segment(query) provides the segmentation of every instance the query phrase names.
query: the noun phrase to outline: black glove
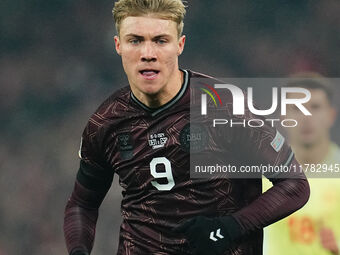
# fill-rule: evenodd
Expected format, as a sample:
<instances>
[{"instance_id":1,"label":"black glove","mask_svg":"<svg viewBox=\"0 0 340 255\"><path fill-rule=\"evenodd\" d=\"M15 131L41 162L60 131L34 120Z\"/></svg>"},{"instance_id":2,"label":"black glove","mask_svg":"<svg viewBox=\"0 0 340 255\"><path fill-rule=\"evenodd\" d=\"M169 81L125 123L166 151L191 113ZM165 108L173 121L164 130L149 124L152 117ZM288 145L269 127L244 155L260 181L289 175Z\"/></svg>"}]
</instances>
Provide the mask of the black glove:
<instances>
[{"instance_id":1,"label":"black glove","mask_svg":"<svg viewBox=\"0 0 340 255\"><path fill-rule=\"evenodd\" d=\"M233 245L234 241L240 238L242 234L242 230L241 227L234 218L235 217L230 216L211 218L206 217L202 216L197 216L186 221L175 228L174 227L174 232L179 233L183 233L188 240L190 246L193 250L194 254L201 255L219 255L223 254Z\"/></svg>"}]
</instances>

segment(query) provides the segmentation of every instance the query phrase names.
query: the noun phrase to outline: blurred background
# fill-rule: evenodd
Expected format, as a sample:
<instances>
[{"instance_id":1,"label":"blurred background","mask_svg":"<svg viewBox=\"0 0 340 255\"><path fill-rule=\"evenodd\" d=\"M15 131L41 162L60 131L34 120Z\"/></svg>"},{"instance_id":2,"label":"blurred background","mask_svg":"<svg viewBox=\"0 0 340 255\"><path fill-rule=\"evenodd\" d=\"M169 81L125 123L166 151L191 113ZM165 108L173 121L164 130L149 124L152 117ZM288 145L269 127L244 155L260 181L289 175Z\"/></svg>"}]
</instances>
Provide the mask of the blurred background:
<instances>
[{"instance_id":1,"label":"blurred background","mask_svg":"<svg viewBox=\"0 0 340 255\"><path fill-rule=\"evenodd\" d=\"M62 229L64 207L72 189L79 163L77 154L82 131L88 119L98 105L116 89L127 84L119 56L114 52L113 37L115 32L111 12L114 1L64 0L1 0L0 11L0 152L0 255L16 255L23 254L48 255L67 254ZM185 50L180 59L181 67L220 77L284 77L291 73L299 71L317 71L328 77L340 77L340 2L336 0L322 1L311 0L291 1L255 1L251 0L237 1L212 1L189 1L184 29L187 39ZM121 193L116 179L101 208L93 254L116 254L120 221L120 205Z\"/></svg>"}]
</instances>

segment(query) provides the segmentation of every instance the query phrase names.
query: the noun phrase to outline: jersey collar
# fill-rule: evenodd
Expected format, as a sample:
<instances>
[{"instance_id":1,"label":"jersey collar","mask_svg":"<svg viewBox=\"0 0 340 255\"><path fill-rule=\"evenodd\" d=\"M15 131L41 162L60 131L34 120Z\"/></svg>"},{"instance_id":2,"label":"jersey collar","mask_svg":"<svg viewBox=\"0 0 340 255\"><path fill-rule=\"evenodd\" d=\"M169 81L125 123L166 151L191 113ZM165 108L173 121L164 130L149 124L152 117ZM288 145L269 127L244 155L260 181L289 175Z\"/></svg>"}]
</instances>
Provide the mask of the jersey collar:
<instances>
[{"instance_id":1,"label":"jersey collar","mask_svg":"<svg viewBox=\"0 0 340 255\"><path fill-rule=\"evenodd\" d=\"M153 117L157 115L167 109L174 105L175 103L179 101L185 92L187 88L189 79L189 75L187 70L185 70L179 69L183 72L184 76L183 83L180 90L176 95L176 96L171 99L170 101L163 105L159 107L155 108L151 108L147 106L136 98L132 92L131 90L131 96L132 100L145 110L149 112L150 112Z\"/></svg>"}]
</instances>

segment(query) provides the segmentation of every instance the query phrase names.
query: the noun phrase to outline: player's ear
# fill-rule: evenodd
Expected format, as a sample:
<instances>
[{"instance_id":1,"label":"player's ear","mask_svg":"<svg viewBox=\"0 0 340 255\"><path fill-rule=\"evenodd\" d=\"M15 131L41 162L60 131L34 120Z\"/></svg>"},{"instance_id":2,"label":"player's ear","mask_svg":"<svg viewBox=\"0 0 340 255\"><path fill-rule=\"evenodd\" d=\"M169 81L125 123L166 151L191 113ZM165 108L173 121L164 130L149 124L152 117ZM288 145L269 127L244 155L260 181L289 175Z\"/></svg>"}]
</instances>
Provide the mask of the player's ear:
<instances>
[{"instance_id":1,"label":"player's ear","mask_svg":"<svg viewBox=\"0 0 340 255\"><path fill-rule=\"evenodd\" d=\"M115 48L118 55L121 55L120 42L119 36L114 36L114 38Z\"/></svg>"},{"instance_id":2,"label":"player's ear","mask_svg":"<svg viewBox=\"0 0 340 255\"><path fill-rule=\"evenodd\" d=\"M186 41L186 37L187 36L183 35L179 38L178 45L178 50L177 54L178 56L181 55L184 49L185 41Z\"/></svg>"}]
</instances>

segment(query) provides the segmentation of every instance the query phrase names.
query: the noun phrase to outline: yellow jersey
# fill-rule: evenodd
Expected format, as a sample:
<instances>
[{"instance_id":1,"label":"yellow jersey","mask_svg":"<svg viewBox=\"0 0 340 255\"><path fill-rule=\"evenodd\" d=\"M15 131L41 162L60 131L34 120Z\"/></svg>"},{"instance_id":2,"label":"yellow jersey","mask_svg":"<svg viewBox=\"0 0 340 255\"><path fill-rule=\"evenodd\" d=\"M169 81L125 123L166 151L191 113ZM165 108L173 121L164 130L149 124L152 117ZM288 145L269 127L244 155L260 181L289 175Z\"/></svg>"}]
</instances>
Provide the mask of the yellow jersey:
<instances>
[{"instance_id":1,"label":"yellow jersey","mask_svg":"<svg viewBox=\"0 0 340 255\"><path fill-rule=\"evenodd\" d=\"M264 231L265 236L264 241L264 255L330 255L331 253L322 246L320 239L320 229L324 227L332 229L339 246L340 242L340 178L308 178L311 190L310 199L304 207L291 215L265 228ZM340 166L340 148L335 144L331 144L330 151L325 160L322 164L326 164L330 167ZM264 191L273 186L266 178L263 183Z\"/></svg>"}]
</instances>

